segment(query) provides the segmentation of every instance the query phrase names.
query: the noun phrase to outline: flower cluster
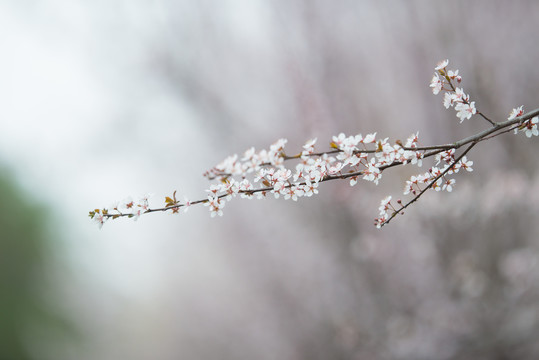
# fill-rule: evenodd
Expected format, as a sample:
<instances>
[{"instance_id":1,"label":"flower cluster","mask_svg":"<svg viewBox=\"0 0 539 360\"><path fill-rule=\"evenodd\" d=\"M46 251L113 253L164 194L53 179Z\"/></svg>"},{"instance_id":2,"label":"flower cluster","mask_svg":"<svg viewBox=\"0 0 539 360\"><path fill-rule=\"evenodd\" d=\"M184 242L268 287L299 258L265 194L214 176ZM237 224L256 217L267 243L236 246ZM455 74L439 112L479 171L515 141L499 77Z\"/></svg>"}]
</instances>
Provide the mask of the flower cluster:
<instances>
[{"instance_id":1,"label":"flower cluster","mask_svg":"<svg viewBox=\"0 0 539 360\"><path fill-rule=\"evenodd\" d=\"M101 227L107 220L122 217L138 218L141 214L159 211L170 211L179 214L181 207L186 212L191 205L202 204L207 207L212 217L223 215L223 209L227 202L238 196L247 199L273 197L296 201L303 197L310 197L319 193L319 183L333 180L347 180L352 187L361 179L378 185L385 170L400 165L422 166L426 158L432 157L433 163L427 170L410 177L405 184L403 194L412 198L405 203L400 199L392 204L392 196L384 197L379 208L379 216L375 221L376 227L382 227L403 211L429 189L451 192L456 182L451 176L462 170L472 172L473 161L468 160L467 153L479 142L502 134L512 130L516 133L524 132L527 137L538 136L539 109L527 114L523 114L523 106L513 109L506 122L495 123L476 110L475 104L461 87L456 87L462 80L458 70L448 70L448 59L437 64L430 86L434 94L445 92L443 104L447 109L453 107L461 122L477 113L490 123L493 127L467 138L448 145L419 146L419 133L414 133L404 143L400 141L390 142L388 138L379 138L376 133L348 136L343 133L332 137L328 150L317 152L315 147L317 143L316 137L307 141L300 152L295 155L287 155L285 150L287 139L279 139L267 149L257 151L252 147L239 156L235 154L228 157L204 174L212 183L206 191L208 196L199 200L191 201L184 197L183 201L178 200L175 192L170 196L165 197L165 206L160 208L149 208L148 195L135 202L129 199L110 207L91 211L89 215ZM464 146L465 150L457 154L459 148Z\"/></svg>"},{"instance_id":2,"label":"flower cluster","mask_svg":"<svg viewBox=\"0 0 539 360\"><path fill-rule=\"evenodd\" d=\"M444 191L451 192L456 182L454 178L449 178L446 176L458 173L460 169L464 169L470 172L473 171L472 166L474 161L469 161L465 155L459 159L455 159L455 150L451 149L439 153L434 156L437 165L443 161L443 167L439 167L435 166L430 168L424 173L411 176L410 180L407 180L404 190L403 195L407 195L411 194L418 198L424 191L430 188L436 191ZM383 226L390 218L402 210L404 207L401 200L397 201L401 208L396 210L391 204L391 195L381 201L379 218L375 219L375 225L379 227Z\"/></svg>"},{"instance_id":3,"label":"flower cluster","mask_svg":"<svg viewBox=\"0 0 539 360\"><path fill-rule=\"evenodd\" d=\"M235 154L226 158L212 169L205 173L204 175L211 179L222 177L233 176L239 175L244 176L254 171L259 167L264 165L281 166L284 160L283 151L287 141L286 139L280 139L271 145L269 150L264 150L256 152L254 147L252 147L246 151L241 159Z\"/></svg>"},{"instance_id":4,"label":"flower cluster","mask_svg":"<svg viewBox=\"0 0 539 360\"><path fill-rule=\"evenodd\" d=\"M287 156L285 152L286 139L281 139L271 145L269 150L257 151L253 148L248 149L241 157L236 154L229 157L205 173L208 178L217 182L210 186L207 205L213 216L222 214L222 204L216 200L223 198L230 200L238 194L247 198L263 198L270 194L277 198L291 199L295 201L302 197L309 197L318 193L318 184L323 181L338 179L349 179L351 186L355 185L359 178L379 184L384 167L396 163L411 163L421 166L424 151L417 151L418 134L411 135L404 146L399 142L391 144L387 138L378 140L375 133L364 135L347 136L342 133L333 137L330 145L334 150L318 153L314 152L317 139L310 139L303 146L302 152L293 156ZM293 167L287 168L284 162L289 160L296 160L297 164ZM248 178L251 174L255 174L252 181Z\"/></svg>"},{"instance_id":5,"label":"flower cluster","mask_svg":"<svg viewBox=\"0 0 539 360\"><path fill-rule=\"evenodd\" d=\"M539 117L535 116L535 117L525 121L514 129L514 133L516 134L520 131L521 132L525 132L526 137L539 136L539 132L538 127ZM512 120L518 117L523 115L523 106L513 109L509 115L508 120Z\"/></svg>"},{"instance_id":6,"label":"flower cluster","mask_svg":"<svg viewBox=\"0 0 539 360\"><path fill-rule=\"evenodd\" d=\"M165 197L165 208L149 209L147 196L136 203L130 200L124 202L120 205L114 205L109 209L93 210L89 215L101 225L107 220L123 216L138 218L142 213L169 210L176 214L183 206L185 210L192 205L202 203L209 209L211 216L222 216L225 204L237 196L248 199L257 198L264 198L270 193L276 198L290 199L296 201L302 197L310 197L319 193L319 182L347 178L353 187L360 179L378 184L382 177L382 173L385 168L398 164L413 164L421 168L425 150L418 148L418 132L409 137L404 144L399 141L391 143L388 138L378 139L376 133L349 136L342 133L333 137L329 145L332 150L317 153L315 149L317 139L310 139L303 145L303 149L298 155L288 156L285 151L287 139L280 139L270 146L269 150L256 151L253 147L249 149L241 156L235 154L227 158L203 175L214 181L207 191L207 199L192 201L178 201L175 191L172 196ZM292 161L296 163L287 167Z\"/></svg>"},{"instance_id":7,"label":"flower cluster","mask_svg":"<svg viewBox=\"0 0 539 360\"><path fill-rule=\"evenodd\" d=\"M470 102L469 95L465 94L462 88L456 87L453 83L455 80L459 85L462 80L458 70L447 70L448 60L440 61L435 68L435 73L430 84L433 94L437 94L443 91L445 91L443 103L446 109L450 107L454 107L457 116L461 122L472 117L477 111L475 107L475 102Z\"/></svg>"},{"instance_id":8,"label":"flower cluster","mask_svg":"<svg viewBox=\"0 0 539 360\"><path fill-rule=\"evenodd\" d=\"M452 191L452 187L455 183L455 179L448 179L446 175L450 175L458 173L461 168L471 172L472 168L473 162L464 157L457 162L452 154L442 155L443 156L447 156L445 159L445 165L441 168L435 166L431 168L423 174L412 176L409 181L407 179L403 195L411 194L416 195L418 191L422 191L421 185L429 186L436 191L445 191L450 192ZM452 149L444 153L454 152Z\"/></svg>"},{"instance_id":9,"label":"flower cluster","mask_svg":"<svg viewBox=\"0 0 539 360\"><path fill-rule=\"evenodd\" d=\"M399 210L396 209L391 202L392 196L386 196L381 202L379 208L379 217L375 219L374 224L378 229L386 223L392 214L396 214ZM402 201L399 199L397 202L399 206L402 206Z\"/></svg>"},{"instance_id":10,"label":"flower cluster","mask_svg":"<svg viewBox=\"0 0 539 360\"><path fill-rule=\"evenodd\" d=\"M115 203L108 208L98 209L89 212L89 216L99 225L100 229L108 219L115 219L119 217L125 216L132 218L136 221L143 214L150 210L149 201L151 194L146 194L137 201L132 200L130 197L120 202Z\"/></svg>"}]
</instances>

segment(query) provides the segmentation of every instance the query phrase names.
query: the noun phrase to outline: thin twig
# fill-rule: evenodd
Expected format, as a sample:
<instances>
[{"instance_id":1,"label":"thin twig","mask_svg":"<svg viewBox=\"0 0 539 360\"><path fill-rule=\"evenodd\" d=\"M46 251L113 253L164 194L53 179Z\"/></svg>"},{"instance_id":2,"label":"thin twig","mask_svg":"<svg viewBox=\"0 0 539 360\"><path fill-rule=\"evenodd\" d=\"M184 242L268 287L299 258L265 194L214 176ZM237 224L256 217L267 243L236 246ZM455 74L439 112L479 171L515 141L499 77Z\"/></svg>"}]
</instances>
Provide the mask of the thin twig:
<instances>
[{"instance_id":1,"label":"thin twig","mask_svg":"<svg viewBox=\"0 0 539 360\"><path fill-rule=\"evenodd\" d=\"M429 189L441 178L451 170L455 164L456 164L479 142L478 140L473 142L470 146L468 146L462 154L454 160L452 164L449 166L441 173L432 180L429 183L426 187L417 194L414 198L397 210L395 210L389 218L380 225L382 227L390 222L393 218L404 210L409 206L416 201Z\"/></svg>"}]
</instances>

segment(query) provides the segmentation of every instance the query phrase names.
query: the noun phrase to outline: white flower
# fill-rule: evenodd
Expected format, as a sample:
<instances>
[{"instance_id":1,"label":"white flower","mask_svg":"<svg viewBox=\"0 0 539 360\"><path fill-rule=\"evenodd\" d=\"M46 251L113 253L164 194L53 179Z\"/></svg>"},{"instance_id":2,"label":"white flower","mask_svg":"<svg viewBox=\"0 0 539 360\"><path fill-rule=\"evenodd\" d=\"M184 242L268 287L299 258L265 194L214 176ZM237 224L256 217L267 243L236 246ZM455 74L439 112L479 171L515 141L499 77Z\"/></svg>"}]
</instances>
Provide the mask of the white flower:
<instances>
[{"instance_id":1,"label":"white flower","mask_svg":"<svg viewBox=\"0 0 539 360\"><path fill-rule=\"evenodd\" d=\"M356 141L356 137L352 136L349 137L345 139L340 147L340 151L341 150L348 154L352 154L356 149L357 151L357 147L356 147L359 141Z\"/></svg>"},{"instance_id":2,"label":"white flower","mask_svg":"<svg viewBox=\"0 0 539 360\"><path fill-rule=\"evenodd\" d=\"M219 184L211 184L210 187L211 188L205 191L211 193L215 195L220 192L223 191L223 185Z\"/></svg>"},{"instance_id":3,"label":"white flower","mask_svg":"<svg viewBox=\"0 0 539 360\"><path fill-rule=\"evenodd\" d=\"M333 175L337 174L343 169L344 165L343 163L338 162L334 164L329 166L327 169L327 171L329 175Z\"/></svg>"},{"instance_id":4,"label":"white flower","mask_svg":"<svg viewBox=\"0 0 539 360\"><path fill-rule=\"evenodd\" d=\"M462 168L470 172L472 172L473 171L472 166L474 162L469 160L468 160L466 156L463 156L459 163L459 168Z\"/></svg>"},{"instance_id":5,"label":"white flower","mask_svg":"<svg viewBox=\"0 0 539 360\"><path fill-rule=\"evenodd\" d=\"M523 113L523 106L519 106L521 107L515 108L513 109L510 114L508 118L508 120L511 120L516 118L517 117L522 115Z\"/></svg>"},{"instance_id":6,"label":"white flower","mask_svg":"<svg viewBox=\"0 0 539 360\"><path fill-rule=\"evenodd\" d=\"M286 182L292 175L291 170L287 169L279 169L275 174L274 178L278 181L282 182Z\"/></svg>"},{"instance_id":7,"label":"white flower","mask_svg":"<svg viewBox=\"0 0 539 360\"><path fill-rule=\"evenodd\" d=\"M403 193L403 195L407 195L411 192L413 192L413 183L409 180L407 180L406 183Z\"/></svg>"},{"instance_id":8,"label":"white flower","mask_svg":"<svg viewBox=\"0 0 539 360\"><path fill-rule=\"evenodd\" d=\"M237 161L238 159L237 153L233 155L229 156L225 159L219 164L215 167L218 171L227 174L241 174L243 173L241 163Z\"/></svg>"},{"instance_id":9,"label":"white flower","mask_svg":"<svg viewBox=\"0 0 539 360\"><path fill-rule=\"evenodd\" d=\"M287 139L282 138L278 140L270 146L270 151L275 153L279 152L283 150L287 142Z\"/></svg>"},{"instance_id":10,"label":"white flower","mask_svg":"<svg viewBox=\"0 0 539 360\"><path fill-rule=\"evenodd\" d=\"M238 187L238 191L242 192L241 193L240 195L242 198L246 198L251 199L253 196L253 194L249 192L249 191L253 190L253 186L247 179L243 179L239 184Z\"/></svg>"},{"instance_id":11,"label":"white flower","mask_svg":"<svg viewBox=\"0 0 539 360\"><path fill-rule=\"evenodd\" d=\"M417 187L418 187L418 183L423 182L424 182L424 176L422 175L418 175L416 176L411 176L410 180L408 180L406 181L406 185L403 194L405 195L409 194L411 192L415 194L414 185Z\"/></svg>"},{"instance_id":12,"label":"white flower","mask_svg":"<svg viewBox=\"0 0 539 360\"><path fill-rule=\"evenodd\" d=\"M472 102L468 104L464 103L459 103L454 107L457 112L456 116L459 118L461 123L465 119L470 119L473 114L476 114L475 102Z\"/></svg>"},{"instance_id":13,"label":"white flower","mask_svg":"<svg viewBox=\"0 0 539 360\"><path fill-rule=\"evenodd\" d=\"M315 139L311 139L306 142L303 147L305 150L309 150L312 149L317 141L317 138L313 138Z\"/></svg>"},{"instance_id":14,"label":"white flower","mask_svg":"<svg viewBox=\"0 0 539 360\"><path fill-rule=\"evenodd\" d=\"M468 102L469 100L469 95L465 94L462 88L457 87L455 90L455 93L452 94L452 97L453 103L457 103Z\"/></svg>"},{"instance_id":15,"label":"white flower","mask_svg":"<svg viewBox=\"0 0 539 360\"><path fill-rule=\"evenodd\" d=\"M379 207L379 215L381 216L385 216L387 215L387 211L389 210L391 206L391 202L392 196L388 196L382 200Z\"/></svg>"},{"instance_id":16,"label":"white flower","mask_svg":"<svg viewBox=\"0 0 539 360\"><path fill-rule=\"evenodd\" d=\"M332 140L334 145L337 146L338 149L343 151L348 154L352 154L356 149L357 151L357 144L361 142L363 136L359 135L346 137L345 133L341 133L337 136L333 136Z\"/></svg>"},{"instance_id":17,"label":"white flower","mask_svg":"<svg viewBox=\"0 0 539 360\"><path fill-rule=\"evenodd\" d=\"M427 182L430 181L431 177L433 179L441 174L443 170L442 170L437 167L432 167L425 175L423 182Z\"/></svg>"},{"instance_id":18,"label":"white flower","mask_svg":"<svg viewBox=\"0 0 539 360\"><path fill-rule=\"evenodd\" d=\"M377 186L379 181L381 177L381 172L378 167L375 166L374 158L373 160L371 157L371 160L367 167L368 168L363 171L363 179L370 181L373 181Z\"/></svg>"},{"instance_id":19,"label":"white flower","mask_svg":"<svg viewBox=\"0 0 539 360\"><path fill-rule=\"evenodd\" d=\"M375 219L375 222L376 228L380 229L382 226L382 225L386 223L387 219L385 216L382 216L382 217Z\"/></svg>"},{"instance_id":20,"label":"white flower","mask_svg":"<svg viewBox=\"0 0 539 360\"><path fill-rule=\"evenodd\" d=\"M301 154L302 159L306 159L308 158L310 154L314 153L314 146L317 140L317 137L306 142L303 147L304 149Z\"/></svg>"},{"instance_id":21,"label":"white flower","mask_svg":"<svg viewBox=\"0 0 539 360\"><path fill-rule=\"evenodd\" d=\"M413 165L417 165L418 167L422 167L422 159L424 155L424 153L418 151L416 152L415 152L413 157L411 159L410 163Z\"/></svg>"},{"instance_id":22,"label":"white flower","mask_svg":"<svg viewBox=\"0 0 539 360\"><path fill-rule=\"evenodd\" d=\"M257 155L257 163L266 163L270 162L271 158L270 155L267 150L264 149L260 151L259 152Z\"/></svg>"},{"instance_id":23,"label":"white flower","mask_svg":"<svg viewBox=\"0 0 539 360\"><path fill-rule=\"evenodd\" d=\"M343 167L347 164L351 166L356 166L361 161L361 157L355 154L351 156L350 156L342 160L345 160Z\"/></svg>"},{"instance_id":24,"label":"white flower","mask_svg":"<svg viewBox=\"0 0 539 360\"><path fill-rule=\"evenodd\" d=\"M343 144L346 138L346 135L343 133L341 133L337 136L333 136L332 139L334 144L340 149L342 144Z\"/></svg>"},{"instance_id":25,"label":"white flower","mask_svg":"<svg viewBox=\"0 0 539 360\"><path fill-rule=\"evenodd\" d=\"M151 194L145 194L139 201L139 205L138 205L142 210L147 211L149 208L149 198L153 195Z\"/></svg>"},{"instance_id":26,"label":"white flower","mask_svg":"<svg viewBox=\"0 0 539 360\"><path fill-rule=\"evenodd\" d=\"M222 184L222 190L227 194L226 198L229 202L239 191L239 188L237 180L231 179L226 181L226 182Z\"/></svg>"},{"instance_id":27,"label":"white flower","mask_svg":"<svg viewBox=\"0 0 539 360\"><path fill-rule=\"evenodd\" d=\"M408 138L406 142L405 147L409 148L413 148L417 147L418 137L419 132L413 134Z\"/></svg>"},{"instance_id":28,"label":"white flower","mask_svg":"<svg viewBox=\"0 0 539 360\"><path fill-rule=\"evenodd\" d=\"M284 162L283 154L284 148L288 140L284 139L280 139L270 146L270 151L267 152L267 162L271 163L272 165L279 166ZM259 153L260 157L262 158L262 152Z\"/></svg>"},{"instance_id":29,"label":"white flower","mask_svg":"<svg viewBox=\"0 0 539 360\"><path fill-rule=\"evenodd\" d=\"M448 179L450 180L446 180L442 186L442 190L446 190L446 191L450 192L452 191L452 187L455 183L456 181L453 179Z\"/></svg>"},{"instance_id":30,"label":"white flower","mask_svg":"<svg viewBox=\"0 0 539 360\"><path fill-rule=\"evenodd\" d=\"M431 188L435 190L436 191L441 191L442 189L441 185L442 181L442 179L438 179L435 183L432 184Z\"/></svg>"},{"instance_id":31,"label":"white flower","mask_svg":"<svg viewBox=\"0 0 539 360\"><path fill-rule=\"evenodd\" d=\"M322 166L326 168L335 162L337 160L333 157L327 155L329 154L324 153L320 159L321 166L322 168Z\"/></svg>"},{"instance_id":32,"label":"white flower","mask_svg":"<svg viewBox=\"0 0 539 360\"><path fill-rule=\"evenodd\" d=\"M445 108L448 109L449 107L454 105L455 95L451 93L447 92L444 95L444 99L443 103Z\"/></svg>"},{"instance_id":33,"label":"white flower","mask_svg":"<svg viewBox=\"0 0 539 360\"><path fill-rule=\"evenodd\" d=\"M305 185L303 185L303 188L304 196L310 197L314 194L318 194L318 188L317 190L318 184L317 182L312 183L308 180L305 181Z\"/></svg>"},{"instance_id":34,"label":"white flower","mask_svg":"<svg viewBox=\"0 0 539 360\"><path fill-rule=\"evenodd\" d=\"M374 132L376 133L368 134L363 138L361 142L365 144L374 143L376 142L376 134L378 133Z\"/></svg>"},{"instance_id":35,"label":"white flower","mask_svg":"<svg viewBox=\"0 0 539 360\"><path fill-rule=\"evenodd\" d=\"M446 163L451 163L454 159L455 149L451 149L444 151L435 155L434 160L436 161L435 165L438 165L442 160Z\"/></svg>"},{"instance_id":36,"label":"white flower","mask_svg":"<svg viewBox=\"0 0 539 360\"><path fill-rule=\"evenodd\" d=\"M436 71L442 70L442 69L446 68L449 62L449 60L448 59L438 62L436 67L435 68Z\"/></svg>"},{"instance_id":37,"label":"white flower","mask_svg":"<svg viewBox=\"0 0 539 360\"><path fill-rule=\"evenodd\" d=\"M256 155L255 149L256 148L252 147L251 148L247 150L244 152L244 156L241 160L243 161L250 160Z\"/></svg>"},{"instance_id":38,"label":"white flower","mask_svg":"<svg viewBox=\"0 0 539 360\"><path fill-rule=\"evenodd\" d=\"M254 179L254 183L255 182L261 181L260 180L265 178L265 168L264 170L263 168L259 170L256 175Z\"/></svg>"},{"instance_id":39,"label":"white flower","mask_svg":"<svg viewBox=\"0 0 539 360\"><path fill-rule=\"evenodd\" d=\"M310 169L309 169L308 173L307 173L305 178L313 182L318 183L322 178L322 174L319 170L315 170L314 168Z\"/></svg>"},{"instance_id":40,"label":"white flower","mask_svg":"<svg viewBox=\"0 0 539 360\"><path fill-rule=\"evenodd\" d=\"M447 72L447 76L452 79L457 79L457 80L461 77L458 75L459 71L459 70L454 71L452 70L448 70Z\"/></svg>"},{"instance_id":41,"label":"white flower","mask_svg":"<svg viewBox=\"0 0 539 360\"><path fill-rule=\"evenodd\" d=\"M296 165L296 170L293 176L294 183L295 182L299 180L299 179L304 177L304 172L307 166L305 164L301 163L300 163Z\"/></svg>"},{"instance_id":42,"label":"white flower","mask_svg":"<svg viewBox=\"0 0 539 360\"><path fill-rule=\"evenodd\" d=\"M538 126L537 125L539 117L534 117L526 123L525 133L528 138L529 138L533 135L534 136L539 136Z\"/></svg>"},{"instance_id":43,"label":"white flower","mask_svg":"<svg viewBox=\"0 0 539 360\"><path fill-rule=\"evenodd\" d=\"M134 202L131 197L128 197L122 201L119 205L119 209L131 210L133 208L134 204Z\"/></svg>"},{"instance_id":44,"label":"white flower","mask_svg":"<svg viewBox=\"0 0 539 360\"><path fill-rule=\"evenodd\" d=\"M276 182L273 187L272 193L273 191L275 198L279 198L279 196L280 194L285 192L286 188L286 184L283 182Z\"/></svg>"},{"instance_id":45,"label":"white flower","mask_svg":"<svg viewBox=\"0 0 539 360\"><path fill-rule=\"evenodd\" d=\"M101 212L97 212L96 210L96 212L92 219L94 221L98 224L99 228L101 229L104 223L107 219Z\"/></svg>"},{"instance_id":46,"label":"white flower","mask_svg":"<svg viewBox=\"0 0 539 360\"><path fill-rule=\"evenodd\" d=\"M284 199L287 200L291 198L295 201L297 201L297 196L294 188L293 187L289 187L288 189L287 187L284 197Z\"/></svg>"},{"instance_id":47,"label":"white flower","mask_svg":"<svg viewBox=\"0 0 539 360\"><path fill-rule=\"evenodd\" d=\"M442 90L443 84L443 83L438 74L435 74L431 80L430 86L432 89L433 94L436 95Z\"/></svg>"},{"instance_id":48,"label":"white flower","mask_svg":"<svg viewBox=\"0 0 539 360\"><path fill-rule=\"evenodd\" d=\"M221 216L223 215L222 208L225 206L226 202L222 201L219 197L215 196L216 197L208 196L208 201L204 203L204 205L209 207L209 210L211 214L211 217L215 217L216 215Z\"/></svg>"}]
</instances>

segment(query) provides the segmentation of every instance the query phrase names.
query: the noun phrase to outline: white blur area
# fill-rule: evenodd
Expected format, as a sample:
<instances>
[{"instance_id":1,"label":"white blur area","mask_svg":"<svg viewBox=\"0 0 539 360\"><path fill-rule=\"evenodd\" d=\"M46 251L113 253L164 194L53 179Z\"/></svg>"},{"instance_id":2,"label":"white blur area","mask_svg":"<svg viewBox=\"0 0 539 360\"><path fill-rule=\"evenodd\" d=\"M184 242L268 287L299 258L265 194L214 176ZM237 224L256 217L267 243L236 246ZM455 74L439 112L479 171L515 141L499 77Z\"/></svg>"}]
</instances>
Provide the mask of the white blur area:
<instances>
[{"instance_id":1,"label":"white blur area","mask_svg":"<svg viewBox=\"0 0 539 360\"><path fill-rule=\"evenodd\" d=\"M120 322L115 330L109 325L139 307L143 308L162 292L170 276L166 269L166 263L181 263L180 271L193 267L213 272L220 264L206 244L200 243L212 230L201 230L202 212L193 211L189 219L172 218L164 214L150 217L137 223L123 221L100 231L86 214L95 207L106 207L129 196L135 198L155 191L157 204L176 188L194 196L205 188L197 185L208 161L208 142L188 104L159 84L152 75L148 49L163 23L162 9L156 3L61 1L0 1L0 45L3 50L0 60L0 89L1 105L0 157L6 170L12 172L29 193L53 212L55 232L62 234L56 247L65 263L59 282L60 293L85 335L90 337L88 358L116 358L114 345L106 345L110 334L101 330L108 328L115 333L131 326Z\"/></svg>"},{"instance_id":2,"label":"white blur area","mask_svg":"<svg viewBox=\"0 0 539 360\"><path fill-rule=\"evenodd\" d=\"M144 293L140 286L132 284L128 269L147 261L147 287L155 275L157 259L146 254L156 248L148 242L137 240L160 238L173 232L161 232L161 225L137 224L100 231L83 216L83 210L109 205L130 195L135 198L151 189L157 190L162 186L177 186L180 178L191 179L190 172L198 170L192 157L180 154L189 151L188 142L200 136L195 119L187 107L161 88L145 70L145 40L134 33L146 34L141 22L129 10L143 11L140 7L119 3L40 1L0 3L1 45L5 51L1 61L2 128L0 146L2 160L30 194L51 207L62 231L67 235L66 250L75 261L102 281L113 277L113 286ZM162 224L163 219L156 217L148 222L157 221ZM154 15L153 22L158 22L158 16ZM186 188L194 183L181 184Z\"/></svg>"},{"instance_id":3,"label":"white blur area","mask_svg":"<svg viewBox=\"0 0 539 360\"><path fill-rule=\"evenodd\" d=\"M323 151L333 135L376 132L382 137L402 140L418 130L424 145L451 142L486 128L479 118L460 124L452 111L444 110L441 96L433 97L428 85L437 61L450 57L450 67L461 69L465 87L478 107L499 121L505 119L513 107L537 108L538 73L534 34L539 6L530 0L510 7L502 1L457 2L325 1L202 1L144 0L122 1L0 0L0 162L32 197L48 206L55 220L58 287L51 296L62 304L82 334L82 345L55 348L36 344L36 358L76 359L366 359L467 359L476 354L486 357L502 348L527 360L537 349L532 337L539 334L539 313L529 298L536 299L539 250L533 213L538 207L537 195L529 196L524 189L539 189L534 139L494 139L470 154L476 172L459 177L453 194L429 194L382 231L371 226L381 199L390 194L398 198L410 170L384 176L384 184L321 184L321 196L295 202L279 200L250 201L238 199L227 204L223 217L211 219L206 208L200 205L178 215L156 213L143 216L136 222L125 218L109 222L101 229L87 217L88 211L152 192L151 207L161 206L174 190L192 200L204 198L208 182L201 175L228 155L251 148L264 149L280 137L288 138L291 153L316 136ZM508 323L493 335L492 324ZM515 315L507 311L507 298Z\"/></svg>"}]
</instances>

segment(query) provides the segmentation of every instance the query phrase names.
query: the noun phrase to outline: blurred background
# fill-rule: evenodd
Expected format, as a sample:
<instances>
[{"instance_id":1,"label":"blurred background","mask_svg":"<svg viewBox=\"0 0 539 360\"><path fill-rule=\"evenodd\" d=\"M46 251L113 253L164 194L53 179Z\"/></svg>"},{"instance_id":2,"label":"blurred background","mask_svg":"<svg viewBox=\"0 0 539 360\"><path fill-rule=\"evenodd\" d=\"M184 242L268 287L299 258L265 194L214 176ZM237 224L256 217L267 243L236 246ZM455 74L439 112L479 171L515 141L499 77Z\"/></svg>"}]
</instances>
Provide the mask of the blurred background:
<instances>
[{"instance_id":1,"label":"blurred background","mask_svg":"<svg viewBox=\"0 0 539 360\"><path fill-rule=\"evenodd\" d=\"M460 69L464 87L480 110L498 122L506 119L512 108L523 104L526 111L539 107L538 33L539 1L380 1L144 0L120 1L0 0L0 330L0 359L536 359L539 353L539 251L538 226L539 182L536 140L510 134L480 144L468 155L474 162L474 173L459 174L452 194L428 193L402 216L380 231L372 226L380 200L387 195L399 196L412 168L387 171L380 186L362 181L352 189L347 182L321 184L320 195L294 202L278 200L250 201L238 199L227 204L223 218L210 218L206 207L193 207L186 215L150 214L135 222L123 219L108 223L100 230L87 216L89 210L152 192L151 206L158 206L175 190L191 199L202 198L208 185L202 174L230 154L241 153L249 147L266 148L278 138L287 137L289 153L295 153L309 138L318 137L321 150L328 145L332 135L378 132L381 137L404 139L419 130L421 145L451 142L480 131L489 124L477 117L460 124L453 111L444 110L441 96L433 96L428 86L436 62L449 57L451 69Z\"/></svg>"}]
</instances>

